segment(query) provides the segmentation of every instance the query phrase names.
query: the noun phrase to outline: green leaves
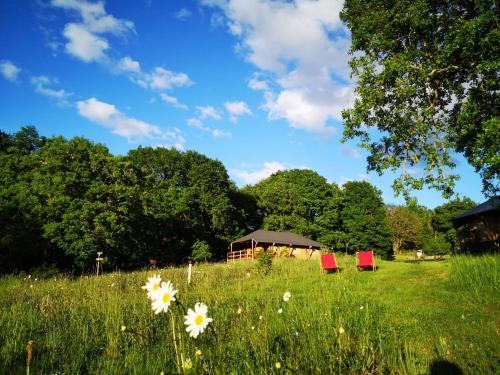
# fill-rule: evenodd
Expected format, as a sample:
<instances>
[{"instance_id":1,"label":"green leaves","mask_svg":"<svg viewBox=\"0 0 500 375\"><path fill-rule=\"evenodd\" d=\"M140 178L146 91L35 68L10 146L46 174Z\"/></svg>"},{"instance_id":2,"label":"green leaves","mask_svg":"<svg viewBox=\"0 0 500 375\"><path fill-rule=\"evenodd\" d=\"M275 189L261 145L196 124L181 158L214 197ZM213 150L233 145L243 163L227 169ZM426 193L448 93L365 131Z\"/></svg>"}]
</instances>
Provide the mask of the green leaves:
<instances>
[{"instance_id":1,"label":"green leaves","mask_svg":"<svg viewBox=\"0 0 500 375\"><path fill-rule=\"evenodd\" d=\"M498 79L500 50L497 7L493 1L475 2L452 1L448 2L433 2L424 0L391 3L375 1L346 0L340 17L350 28L352 39L350 67L358 85L356 89L357 98L353 107L343 111L344 127L344 140L358 138L361 146L369 151L368 168L382 175L387 169L401 173L393 186L395 191L409 199L411 190L427 186L441 191L444 197L451 197L457 176L451 172L455 166L451 156L454 151L462 153L483 178L484 192L493 195L500 190L498 157L500 153L499 126L499 112Z\"/></svg>"}]
</instances>

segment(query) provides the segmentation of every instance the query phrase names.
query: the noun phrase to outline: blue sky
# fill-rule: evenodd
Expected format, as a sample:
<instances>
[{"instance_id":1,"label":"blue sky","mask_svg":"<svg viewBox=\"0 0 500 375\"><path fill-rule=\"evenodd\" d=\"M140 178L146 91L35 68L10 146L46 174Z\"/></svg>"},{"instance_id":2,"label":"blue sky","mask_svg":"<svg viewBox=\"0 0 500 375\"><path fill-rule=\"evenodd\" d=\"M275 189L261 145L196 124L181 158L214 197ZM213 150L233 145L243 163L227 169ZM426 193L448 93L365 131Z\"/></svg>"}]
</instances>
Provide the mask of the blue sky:
<instances>
[{"instance_id":1,"label":"blue sky","mask_svg":"<svg viewBox=\"0 0 500 375\"><path fill-rule=\"evenodd\" d=\"M380 188L386 203L402 203L403 199L394 197L391 186L394 175L388 173L381 176L366 172L366 153L353 143L341 144L342 125L340 111L352 103L354 86L349 76L348 65L349 32L337 17L343 3L330 0L308 1L234 0L166 1L154 0L120 1L41 0L37 1L0 1L0 126L3 131L14 132L24 125L35 125L42 135L82 136L105 145L115 154L123 154L139 145L194 150L221 161L237 185L252 184L280 169L309 168L333 182L341 184L350 180L367 180ZM456 155L460 177L456 191L479 202L483 201L480 178L461 156ZM423 191L414 193L420 203L432 208L446 201L437 192Z\"/></svg>"}]
</instances>

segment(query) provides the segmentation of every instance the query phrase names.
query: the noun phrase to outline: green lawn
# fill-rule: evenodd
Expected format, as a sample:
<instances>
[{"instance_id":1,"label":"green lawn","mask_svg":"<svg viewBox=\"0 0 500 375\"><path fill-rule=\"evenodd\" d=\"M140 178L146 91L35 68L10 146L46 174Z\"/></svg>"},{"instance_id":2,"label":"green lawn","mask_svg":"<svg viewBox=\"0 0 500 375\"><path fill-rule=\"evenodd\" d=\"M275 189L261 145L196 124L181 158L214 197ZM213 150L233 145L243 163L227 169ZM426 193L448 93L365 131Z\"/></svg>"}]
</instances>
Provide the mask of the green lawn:
<instances>
[{"instance_id":1,"label":"green lawn","mask_svg":"<svg viewBox=\"0 0 500 375\"><path fill-rule=\"evenodd\" d=\"M178 298L187 309L199 301L208 304L208 315L214 319L213 330L207 330L196 339L189 338L184 329L182 307L173 304L167 314L154 315L142 286L154 272L114 273L98 277L84 277L72 281L66 278L37 281L20 277L0 278L0 371L7 374L26 373L26 346L29 339L34 341L33 361L30 367L30 374L71 374L82 373L105 374L155 374L177 372L177 366L190 359L194 367L183 372L230 374L267 373L380 373L425 374L434 366L458 366L465 374L489 374L500 368L499 345L499 289L500 256L477 257L458 257L442 261L411 262L407 261L379 262L378 272L356 272L353 257L337 257L343 272L321 275L317 260L276 259L268 276L261 275L253 262L200 265L194 266L193 285L187 287L187 269L171 268L158 271L163 280L171 280L179 291ZM284 291L290 291L292 296L289 302L282 301Z\"/></svg>"}]
</instances>

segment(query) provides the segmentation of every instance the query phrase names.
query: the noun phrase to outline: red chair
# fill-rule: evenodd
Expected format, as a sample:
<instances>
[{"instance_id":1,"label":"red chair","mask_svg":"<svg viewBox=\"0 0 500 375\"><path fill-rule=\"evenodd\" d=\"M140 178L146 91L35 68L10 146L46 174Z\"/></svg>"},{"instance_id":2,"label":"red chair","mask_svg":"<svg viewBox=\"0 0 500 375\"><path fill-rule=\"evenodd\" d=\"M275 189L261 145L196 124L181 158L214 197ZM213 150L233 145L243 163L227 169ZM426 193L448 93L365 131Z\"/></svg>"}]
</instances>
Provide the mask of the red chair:
<instances>
[{"instance_id":1,"label":"red chair","mask_svg":"<svg viewBox=\"0 0 500 375\"><path fill-rule=\"evenodd\" d=\"M376 270L375 259L375 257L373 251L362 251L356 253L357 262L356 266L358 271L359 271L361 267L363 269L367 268L371 268L374 272Z\"/></svg>"},{"instance_id":2,"label":"red chair","mask_svg":"<svg viewBox=\"0 0 500 375\"><path fill-rule=\"evenodd\" d=\"M339 271L339 269L336 263L335 253L329 253L327 254L322 254L321 257L321 263L322 271L327 271L325 272L334 271Z\"/></svg>"}]
</instances>

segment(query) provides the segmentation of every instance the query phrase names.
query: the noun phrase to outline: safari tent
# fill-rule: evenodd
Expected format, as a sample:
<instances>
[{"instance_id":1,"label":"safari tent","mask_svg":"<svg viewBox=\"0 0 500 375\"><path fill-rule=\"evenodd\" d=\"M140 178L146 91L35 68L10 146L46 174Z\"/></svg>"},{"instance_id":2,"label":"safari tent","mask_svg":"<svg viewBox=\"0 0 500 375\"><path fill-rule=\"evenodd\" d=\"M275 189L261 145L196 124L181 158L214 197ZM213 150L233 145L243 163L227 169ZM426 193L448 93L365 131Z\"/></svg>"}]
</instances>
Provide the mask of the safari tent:
<instances>
[{"instance_id":1,"label":"safari tent","mask_svg":"<svg viewBox=\"0 0 500 375\"><path fill-rule=\"evenodd\" d=\"M469 210L453 219L453 224L458 233L459 251L462 253L472 253L495 252L500 251L500 196L497 196Z\"/></svg>"},{"instance_id":2,"label":"safari tent","mask_svg":"<svg viewBox=\"0 0 500 375\"><path fill-rule=\"evenodd\" d=\"M308 258L313 257L316 251L328 247L323 244L294 233L288 232L284 232L257 230L235 241L231 242L228 250L227 257L228 262L243 259L254 259L260 252L268 252L275 256L290 256Z\"/></svg>"}]
</instances>

